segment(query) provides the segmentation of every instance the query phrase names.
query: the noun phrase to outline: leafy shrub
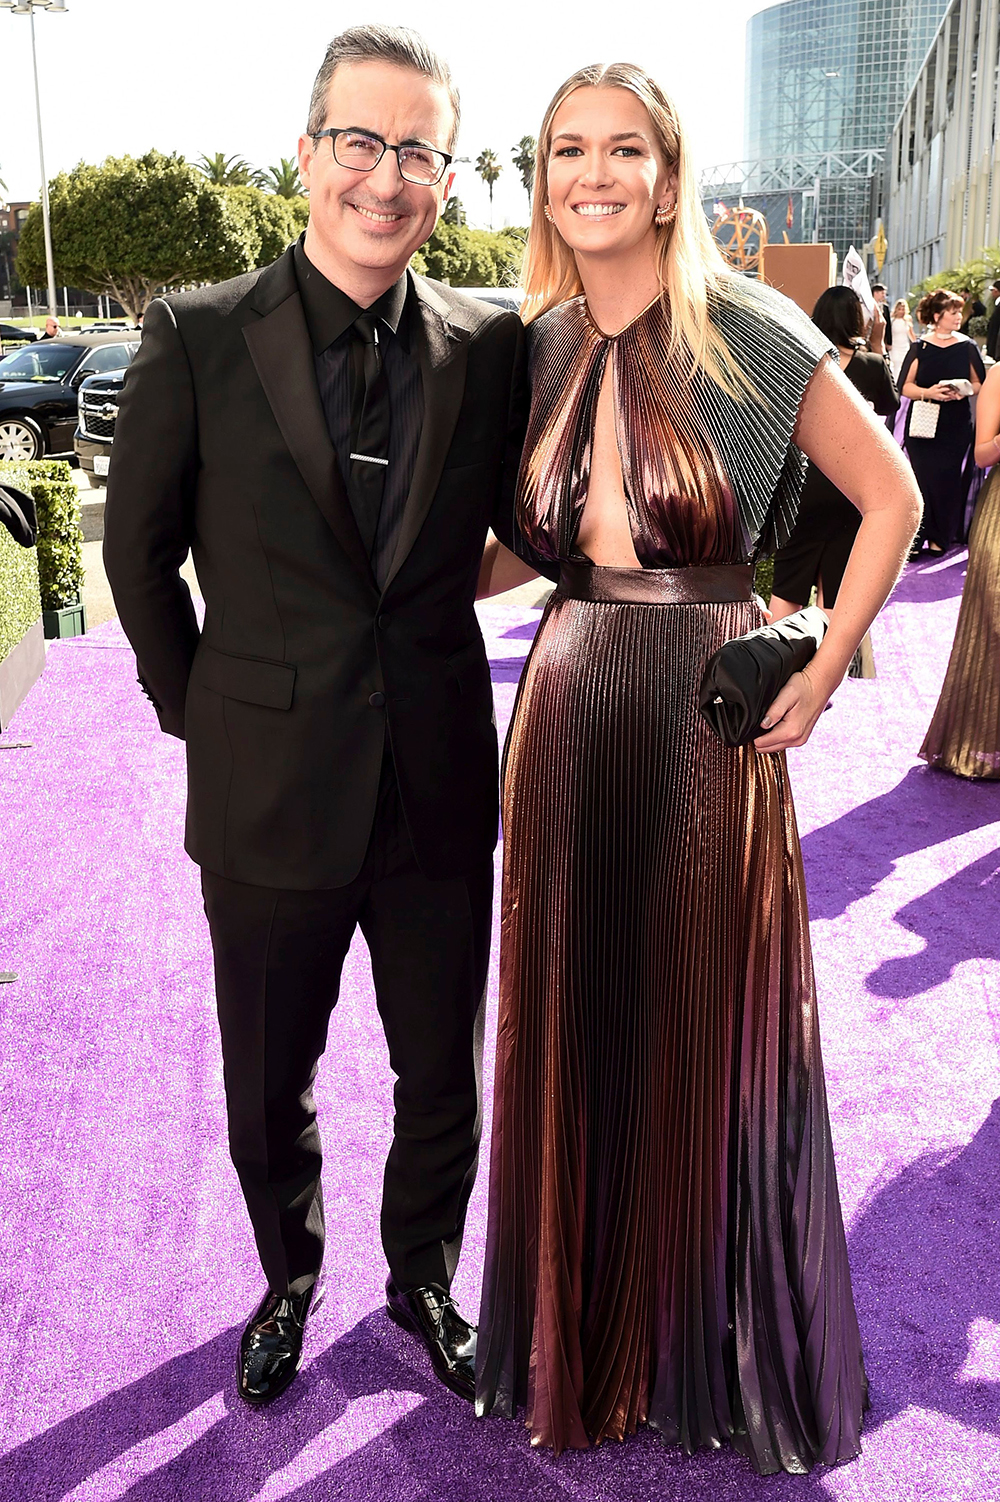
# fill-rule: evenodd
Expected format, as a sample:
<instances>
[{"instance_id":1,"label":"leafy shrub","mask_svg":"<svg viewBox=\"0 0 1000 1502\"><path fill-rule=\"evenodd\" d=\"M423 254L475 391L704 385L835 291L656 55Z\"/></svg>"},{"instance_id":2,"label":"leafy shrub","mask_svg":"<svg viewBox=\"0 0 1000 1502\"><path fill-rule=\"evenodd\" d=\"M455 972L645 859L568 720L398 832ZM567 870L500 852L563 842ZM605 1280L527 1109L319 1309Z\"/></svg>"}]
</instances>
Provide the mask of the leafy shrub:
<instances>
[{"instance_id":1,"label":"leafy shrub","mask_svg":"<svg viewBox=\"0 0 1000 1502\"><path fill-rule=\"evenodd\" d=\"M412 258L411 265L416 272L457 287L515 286L519 279L524 246L524 232L512 229L495 232L474 229L441 219L427 242Z\"/></svg>"},{"instance_id":2,"label":"leafy shrub","mask_svg":"<svg viewBox=\"0 0 1000 1502\"><path fill-rule=\"evenodd\" d=\"M24 548L13 539L4 526L0 525L0 599L3 603L0 613L0 663L4 660L41 615L37 550L33 548Z\"/></svg>"},{"instance_id":3,"label":"leafy shrub","mask_svg":"<svg viewBox=\"0 0 1000 1502\"><path fill-rule=\"evenodd\" d=\"M68 463L62 459L0 465L0 483L6 482L33 495L38 515L38 569L43 609L52 610L74 604L79 599L84 577L79 497Z\"/></svg>"}]
</instances>

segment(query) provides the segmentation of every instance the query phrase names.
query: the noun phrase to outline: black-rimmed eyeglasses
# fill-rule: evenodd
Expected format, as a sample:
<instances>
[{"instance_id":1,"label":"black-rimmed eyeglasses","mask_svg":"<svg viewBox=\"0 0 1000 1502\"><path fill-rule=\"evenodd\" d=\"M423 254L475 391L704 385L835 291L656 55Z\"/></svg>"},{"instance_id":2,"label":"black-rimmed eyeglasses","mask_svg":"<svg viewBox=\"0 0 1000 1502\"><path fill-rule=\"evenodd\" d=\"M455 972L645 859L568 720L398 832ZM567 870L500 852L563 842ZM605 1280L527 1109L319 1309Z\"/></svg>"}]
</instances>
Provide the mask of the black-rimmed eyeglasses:
<instances>
[{"instance_id":1,"label":"black-rimmed eyeglasses","mask_svg":"<svg viewBox=\"0 0 1000 1502\"><path fill-rule=\"evenodd\" d=\"M419 144L392 145L373 133L354 128L329 127L312 136L314 143L325 137L331 138L334 159L341 166L355 171L368 172L374 169L388 150L396 154L400 176L407 182L431 187L439 182L453 159L448 153Z\"/></svg>"}]
</instances>

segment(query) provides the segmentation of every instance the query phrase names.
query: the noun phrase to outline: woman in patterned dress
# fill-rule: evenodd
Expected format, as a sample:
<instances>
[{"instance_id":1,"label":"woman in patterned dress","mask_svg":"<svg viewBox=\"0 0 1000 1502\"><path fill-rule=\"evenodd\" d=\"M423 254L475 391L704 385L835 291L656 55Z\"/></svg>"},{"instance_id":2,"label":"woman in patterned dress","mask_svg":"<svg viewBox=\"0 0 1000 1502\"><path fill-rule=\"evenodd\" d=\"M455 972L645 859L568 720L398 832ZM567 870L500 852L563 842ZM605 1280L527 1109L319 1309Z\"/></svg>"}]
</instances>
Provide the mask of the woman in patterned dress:
<instances>
[{"instance_id":1,"label":"woman in patterned dress","mask_svg":"<svg viewBox=\"0 0 1000 1502\"><path fill-rule=\"evenodd\" d=\"M508 1415L523 1404L532 1441L558 1450L625 1436L647 1423L686 1448L731 1442L763 1473L845 1460L857 1454L866 1386L825 1103L803 877L783 748L804 743L896 578L920 514L915 487L898 449L829 357L828 343L801 311L770 289L727 273L709 235L674 106L638 67L622 64L580 70L558 92L540 130L535 209L525 266L533 399L519 482L518 517L530 550L560 572L519 689L506 755L501 982L489 1227L478 1357L478 1412ZM706 661L723 642L761 624L749 559L789 534L802 481L805 451L864 515L823 647L777 696L756 744L727 749L696 711ZM521 561L493 546L484 563L482 592L494 593L525 576Z\"/></svg>"}]
</instances>

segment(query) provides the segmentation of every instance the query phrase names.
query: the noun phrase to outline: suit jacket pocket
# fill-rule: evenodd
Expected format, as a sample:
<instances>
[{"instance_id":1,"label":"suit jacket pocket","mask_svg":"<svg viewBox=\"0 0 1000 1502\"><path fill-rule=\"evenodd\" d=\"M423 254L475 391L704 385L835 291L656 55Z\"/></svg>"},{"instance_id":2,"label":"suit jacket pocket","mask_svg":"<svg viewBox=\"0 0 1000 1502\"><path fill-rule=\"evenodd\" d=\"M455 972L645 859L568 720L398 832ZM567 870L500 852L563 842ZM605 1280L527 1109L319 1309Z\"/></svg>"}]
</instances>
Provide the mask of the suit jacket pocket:
<instances>
[{"instance_id":1,"label":"suit jacket pocket","mask_svg":"<svg viewBox=\"0 0 1000 1502\"><path fill-rule=\"evenodd\" d=\"M282 710L291 709L296 671L295 665L271 660L229 654L201 644L193 670L194 680L203 686L226 697L265 707Z\"/></svg>"},{"instance_id":2,"label":"suit jacket pocket","mask_svg":"<svg viewBox=\"0 0 1000 1502\"><path fill-rule=\"evenodd\" d=\"M467 696L483 688L488 681L488 670L483 646L478 642L473 642L453 653L446 660L446 665L461 694Z\"/></svg>"}]
</instances>

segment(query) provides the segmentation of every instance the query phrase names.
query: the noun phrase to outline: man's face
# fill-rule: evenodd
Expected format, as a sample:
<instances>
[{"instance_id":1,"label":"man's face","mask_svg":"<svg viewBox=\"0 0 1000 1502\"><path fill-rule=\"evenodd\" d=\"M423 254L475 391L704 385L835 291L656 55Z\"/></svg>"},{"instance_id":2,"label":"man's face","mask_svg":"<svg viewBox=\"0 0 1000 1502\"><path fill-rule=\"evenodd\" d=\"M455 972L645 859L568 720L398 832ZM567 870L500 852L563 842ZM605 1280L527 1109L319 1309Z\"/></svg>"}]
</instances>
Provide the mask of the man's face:
<instances>
[{"instance_id":1,"label":"man's face","mask_svg":"<svg viewBox=\"0 0 1000 1502\"><path fill-rule=\"evenodd\" d=\"M350 273L385 271L390 286L432 232L454 177L446 172L439 184L427 186L406 182L400 175L396 154L387 150L374 168L363 172L340 165L334 158L330 137L315 142L306 134L299 140L299 164L302 180L310 195L310 235L330 265L342 264ZM331 82L324 126L363 129L389 143L423 145L449 152L455 116L446 89L412 70L376 61L340 65Z\"/></svg>"},{"instance_id":2,"label":"man's face","mask_svg":"<svg viewBox=\"0 0 1000 1502\"><path fill-rule=\"evenodd\" d=\"M873 294L874 301L880 305L884 305L886 301L886 293L884 289L873 290Z\"/></svg>"},{"instance_id":3,"label":"man's face","mask_svg":"<svg viewBox=\"0 0 1000 1502\"><path fill-rule=\"evenodd\" d=\"M60 326L57 320L51 317L47 317L45 325L45 332L52 337L60 332Z\"/></svg>"}]
</instances>

